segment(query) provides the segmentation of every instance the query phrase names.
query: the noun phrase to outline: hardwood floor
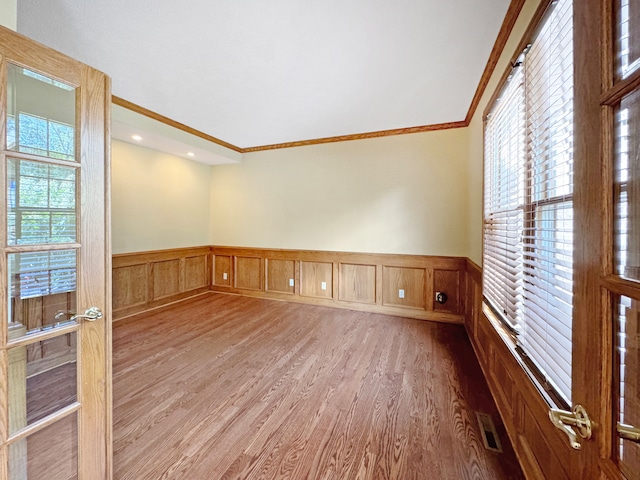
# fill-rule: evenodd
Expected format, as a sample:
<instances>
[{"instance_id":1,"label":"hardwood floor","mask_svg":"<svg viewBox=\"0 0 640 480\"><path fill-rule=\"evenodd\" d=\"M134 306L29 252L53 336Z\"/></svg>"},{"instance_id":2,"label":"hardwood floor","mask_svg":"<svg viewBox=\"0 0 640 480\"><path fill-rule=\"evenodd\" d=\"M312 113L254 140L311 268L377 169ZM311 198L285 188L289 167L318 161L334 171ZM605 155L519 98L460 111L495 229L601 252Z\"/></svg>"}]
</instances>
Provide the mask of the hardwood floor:
<instances>
[{"instance_id":1,"label":"hardwood floor","mask_svg":"<svg viewBox=\"0 0 640 480\"><path fill-rule=\"evenodd\" d=\"M490 413L497 425L500 421L463 327L359 312L219 294L212 294L190 303L144 317L115 322L113 335L114 393L114 478L119 479L485 479L522 478L505 433L497 426L505 453L495 453L484 449L474 411Z\"/></svg>"}]
</instances>

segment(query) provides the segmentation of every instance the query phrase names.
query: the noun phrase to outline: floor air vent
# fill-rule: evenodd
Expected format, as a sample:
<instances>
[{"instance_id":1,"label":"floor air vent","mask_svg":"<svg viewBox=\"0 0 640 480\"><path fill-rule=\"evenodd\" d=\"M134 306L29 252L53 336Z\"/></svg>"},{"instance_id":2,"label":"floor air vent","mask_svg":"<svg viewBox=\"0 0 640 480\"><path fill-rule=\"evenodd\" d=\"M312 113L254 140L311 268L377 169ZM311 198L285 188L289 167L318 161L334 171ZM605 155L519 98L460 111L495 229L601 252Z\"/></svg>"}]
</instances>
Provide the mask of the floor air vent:
<instances>
[{"instance_id":1,"label":"floor air vent","mask_svg":"<svg viewBox=\"0 0 640 480\"><path fill-rule=\"evenodd\" d=\"M502 447L491 416L484 413L476 412L477 418L485 448L492 451L502 453Z\"/></svg>"}]
</instances>

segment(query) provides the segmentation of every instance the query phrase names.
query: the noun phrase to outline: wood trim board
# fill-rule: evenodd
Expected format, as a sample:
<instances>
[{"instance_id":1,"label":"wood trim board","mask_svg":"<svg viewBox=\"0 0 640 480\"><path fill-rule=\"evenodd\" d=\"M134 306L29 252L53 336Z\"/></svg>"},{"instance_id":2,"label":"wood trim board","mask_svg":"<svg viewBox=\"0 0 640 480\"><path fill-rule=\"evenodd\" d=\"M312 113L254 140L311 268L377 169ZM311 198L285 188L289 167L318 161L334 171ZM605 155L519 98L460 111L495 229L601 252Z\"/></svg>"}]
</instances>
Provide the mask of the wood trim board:
<instances>
[{"instance_id":1,"label":"wood trim board","mask_svg":"<svg viewBox=\"0 0 640 480\"><path fill-rule=\"evenodd\" d=\"M243 148L241 153L247 153L278 149L316 145L330 143L359 140L400 135L418 133L467 127L468 123L464 120L451 122L386 130L378 131L321 138L267 145Z\"/></svg>"}]
</instances>

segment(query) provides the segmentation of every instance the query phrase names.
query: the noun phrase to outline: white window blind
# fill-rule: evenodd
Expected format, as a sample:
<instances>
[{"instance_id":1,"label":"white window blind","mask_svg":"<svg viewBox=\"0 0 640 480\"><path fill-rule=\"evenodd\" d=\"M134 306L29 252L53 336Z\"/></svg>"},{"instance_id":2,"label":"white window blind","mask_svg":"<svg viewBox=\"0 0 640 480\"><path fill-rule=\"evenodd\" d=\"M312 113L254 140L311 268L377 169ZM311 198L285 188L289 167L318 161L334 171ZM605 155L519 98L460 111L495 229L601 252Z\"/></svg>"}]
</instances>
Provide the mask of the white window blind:
<instances>
[{"instance_id":1,"label":"white window blind","mask_svg":"<svg viewBox=\"0 0 640 480\"><path fill-rule=\"evenodd\" d=\"M51 243L65 243L74 242L76 238L76 171L73 167L60 166L25 160L9 159L7 167L8 191L8 245L21 245Z\"/></svg>"},{"instance_id":2,"label":"white window blind","mask_svg":"<svg viewBox=\"0 0 640 480\"><path fill-rule=\"evenodd\" d=\"M622 79L627 78L640 68L640 33L637 28L640 22L640 6L636 0L618 0L617 11L618 9L617 28L617 76Z\"/></svg>"},{"instance_id":3,"label":"white window blind","mask_svg":"<svg viewBox=\"0 0 640 480\"><path fill-rule=\"evenodd\" d=\"M524 116L523 68L516 66L506 86L487 119L485 127L485 175L487 179L484 192L484 258L483 262L484 282L484 296L494 309L498 310L511 327L516 327L518 320L518 314L522 306L522 245L524 189Z\"/></svg>"},{"instance_id":4,"label":"white window blind","mask_svg":"<svg viewBox=\"0 0 640 480\"><path fill-rule=\"evenodd\" d=\"M9 245L57 243L70 243L76 240L76 170L71 167L10 158L7 163L7 207L8 241ZM76 250L47 251L9 254L8 262L12 296L18 298L31 298L73 291L76 289Z\"/></svg>"},{"instance_id":5,"label":"white window blind","mask_svg":"<svg viewBox=\"0 0 640 480\"><path fill-rule=\"evenodd\" d=\"M571 404L571 360L573 229L573 57L572 1L560 0L553 4L544 19L533 42L528 47L487 119L485 130L484 292L486 300L504 321L516 330L519 349L544 386L566 403Z\"/></svg>"},{"instance_id":6,"label":"white window blind","mask_svg":"<svg viewBox=\"0 0 640 480\"><path fill-rule=\"evenodd\" d=\"M9 272L12 298L29 298L45 296L61 293L76 291L76 250L57 250L56 251L9 254Z\"/></svg>"}]
</instances>

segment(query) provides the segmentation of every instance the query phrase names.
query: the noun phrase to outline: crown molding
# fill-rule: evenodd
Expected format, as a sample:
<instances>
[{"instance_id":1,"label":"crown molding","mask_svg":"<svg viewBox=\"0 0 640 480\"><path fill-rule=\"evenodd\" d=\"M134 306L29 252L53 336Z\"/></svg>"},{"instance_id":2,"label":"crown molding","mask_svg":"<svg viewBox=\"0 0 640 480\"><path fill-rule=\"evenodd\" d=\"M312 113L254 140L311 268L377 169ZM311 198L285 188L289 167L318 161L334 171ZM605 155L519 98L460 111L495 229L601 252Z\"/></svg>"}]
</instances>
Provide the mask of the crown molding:
<instances>
[{"instance_id":1,"label":"crown molding","mask_svg":"<svg viewBox=\"0 0 640 480\"><path fill-rule=\"evenodd\" d=\"M466 127L468 124L464 121L451 122L411 127L363 133L313 139L268 145L247 148L243 149L243 153L247 153L278 149L306 146L322 144L375 138L400 135L417 133Z\"/></svg>"},{"instance_id":2,"label":"crown molding","mask_svg":"<svg viewBox=\"0 0 640 480\"><path fill-rule=\"evenodd\" d=\"M147 109L134 103L114 95L112 97L112 102L117 105L158 121L172 127L211 142L243 154L243 149L212 136L171 119L167 117Z\"/></svg>"}]
</instances>

